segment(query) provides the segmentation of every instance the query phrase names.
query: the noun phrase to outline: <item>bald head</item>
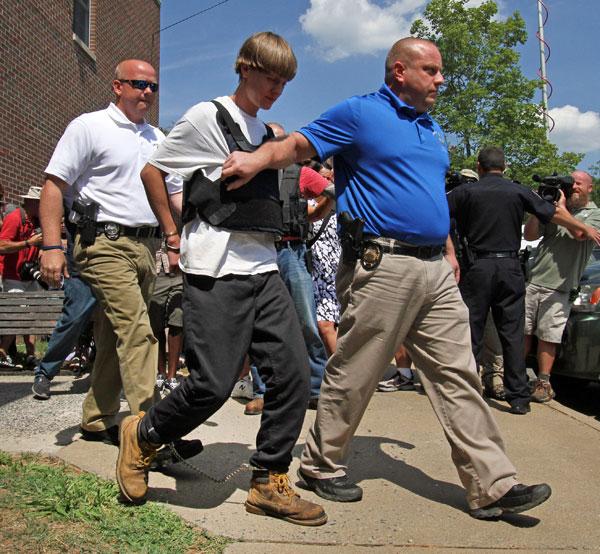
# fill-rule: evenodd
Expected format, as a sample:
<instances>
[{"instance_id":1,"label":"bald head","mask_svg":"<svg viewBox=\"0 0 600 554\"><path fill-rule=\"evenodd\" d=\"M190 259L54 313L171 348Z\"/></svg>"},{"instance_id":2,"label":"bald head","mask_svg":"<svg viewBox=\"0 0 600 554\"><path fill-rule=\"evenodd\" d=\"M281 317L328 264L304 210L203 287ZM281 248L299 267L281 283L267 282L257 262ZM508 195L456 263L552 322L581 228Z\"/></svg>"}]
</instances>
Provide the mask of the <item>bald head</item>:
<instances>
[{"instance_id":1,"label":"bald head","mask_svg":"<svg viewBox=\"0 0 600 554\"><path fill-rule=\"evenodd\" d=\"M588 173L582 170L576 170L571 174L574 180L578 181L587 186L591 187L593 184L593 180L592 176Z\"/></svg>"},{"instance_id":2,"label":"bald head","mask_svg":"<svg viewBox=\"0 0 600 554\"><path fill-rule=\"evenodd\" d=\"M424 54L427 50L432 48L437 50L435 44L428 40L411 37L407 37L397 41L391 48L386 56L385 65L385 82L389 87L394 81L394 67L397 61L401 62L405 65L410 65L412 60Z\"/></svg>"},{"instance_id":3,"label":"bald head","mask_svg":"<svg viewBox=\"0 0 600 554\"><path fill-rule=\"evenodd\" d=\"M156 72L152 65L142 60L134 59L128 59L120 62L115 69L115 77L112 83L113 91L115 95L115 104L133 123L142 123L147 112L154 102L157 88L157 77Z\"/></svg>"},{"instance_id":4,"label":"bald head","mask_svg":"<svg viewBox=\"0 0 600 554\"><path fill-rule=\"evenodd\" d=\"M128 59L120 62L115 69L115 80L126 79L135 79L131 75L141 72L149 72L156 73L152 65L143 60L135 59Z\"/></svg>"},{"instance_id":5,"label":"bald head","mask_svg":"<svg viewBox=\"0 0 600 554\"><path fill-rule=\"evenodd\" d=\"M593 177L588 173L581 170L577 170L571 173L573 180L572 194L567 200L567 205L572 208L579 209L585 207L588 203L592 194L593 184Z\"/></svg>"}]
</instances>

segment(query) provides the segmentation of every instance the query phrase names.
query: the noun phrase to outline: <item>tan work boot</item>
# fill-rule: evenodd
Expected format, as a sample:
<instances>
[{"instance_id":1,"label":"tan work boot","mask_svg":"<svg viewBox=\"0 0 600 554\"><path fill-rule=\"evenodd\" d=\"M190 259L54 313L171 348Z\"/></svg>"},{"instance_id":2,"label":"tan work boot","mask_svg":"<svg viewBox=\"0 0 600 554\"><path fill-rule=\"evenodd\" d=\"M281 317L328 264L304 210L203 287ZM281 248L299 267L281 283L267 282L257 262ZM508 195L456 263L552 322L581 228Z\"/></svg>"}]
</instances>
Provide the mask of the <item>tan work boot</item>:
<instances>
[{"instance_id":1,"label":"tan work boot","mask_svg":"<svg viewBox=\"0 0 600 554\"><path fill-rule=\"evenodd\" d=\"M262 414L264 407L264 398L255 398L246 404L244 412L245 415L258 415Z\"/></svg>"},{"instance_id":2,"label":"tan work boot","mask_svg":"<svg viewBox=\"0 0 600 554\"><path fill-rule=\"evenodd\" d=\"M247 512L259 515L266 515L282 519L295 524L309 526L316 526L323 525L327 520L327 516L320 505L301 499L291 486L287 474L270 471L263 476L257 477L253 475L250 488L245 506Z\"/></svg>"},{"instance_id":3,"label":"tan work boot","mask_svg":"<svg viewBox=\"0 0 600 554\"><path fill-rule=\"evenodd\" d=\"M116 469L116 476L122 495L129 501L136 504L143 503L148 489L148 472L150 464L156 455L156 451L159 446L138 440L138 430L139 424L145 413L141 411L139 415L132 415L123 419L120 426L119 435L120 443Z\"/></svg>"}]
</instances>

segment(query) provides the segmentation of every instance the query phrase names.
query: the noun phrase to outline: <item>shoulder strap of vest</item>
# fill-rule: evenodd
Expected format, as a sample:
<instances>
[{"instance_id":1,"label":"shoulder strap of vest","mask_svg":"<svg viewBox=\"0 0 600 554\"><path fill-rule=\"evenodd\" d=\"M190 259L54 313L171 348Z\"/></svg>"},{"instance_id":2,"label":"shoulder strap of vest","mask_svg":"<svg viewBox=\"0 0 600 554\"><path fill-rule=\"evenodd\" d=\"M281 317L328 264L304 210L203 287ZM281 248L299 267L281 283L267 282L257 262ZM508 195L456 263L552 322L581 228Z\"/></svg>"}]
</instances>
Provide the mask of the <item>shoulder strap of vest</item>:
<instances>
[{"instance_id":1,"label":"shoulder strap of vest","mask_svg":"<svg viewBox=\"0 0 600 554\"><path fill-rule=\"evenodd\" d=\"M222 104L215 100L211 102L216 106L218 114L218 118L220 118L221 122L227 129L233 138L240 150L248 152L254 151L257 147L249 142L241 130L239 124L234 121L229 112ZM274 137L273 131L269 126L265 126L268 139Z\"/></svg>"}]
</instances>

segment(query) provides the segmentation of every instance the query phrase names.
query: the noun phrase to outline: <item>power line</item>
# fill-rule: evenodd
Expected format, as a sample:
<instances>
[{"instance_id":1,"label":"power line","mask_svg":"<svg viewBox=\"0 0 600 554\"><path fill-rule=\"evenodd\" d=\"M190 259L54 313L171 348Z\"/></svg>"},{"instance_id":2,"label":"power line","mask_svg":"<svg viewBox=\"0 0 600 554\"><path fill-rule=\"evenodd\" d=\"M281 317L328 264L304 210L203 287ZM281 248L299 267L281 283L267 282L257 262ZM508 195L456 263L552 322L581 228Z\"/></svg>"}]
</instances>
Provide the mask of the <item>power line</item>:
<instances>
[{"instance_id":1,"label":"power line","mask_svg":"<svg viewBox=\"0 0 600 554\"><path fill-rule=\"evenodd\" d=\"M207 12L215 8L228 2L230 0L223 0L219 2L206 8L187 17L156 31L154 34L156 34L173 27L197 16Z\"/></svg>"}]
</instances>

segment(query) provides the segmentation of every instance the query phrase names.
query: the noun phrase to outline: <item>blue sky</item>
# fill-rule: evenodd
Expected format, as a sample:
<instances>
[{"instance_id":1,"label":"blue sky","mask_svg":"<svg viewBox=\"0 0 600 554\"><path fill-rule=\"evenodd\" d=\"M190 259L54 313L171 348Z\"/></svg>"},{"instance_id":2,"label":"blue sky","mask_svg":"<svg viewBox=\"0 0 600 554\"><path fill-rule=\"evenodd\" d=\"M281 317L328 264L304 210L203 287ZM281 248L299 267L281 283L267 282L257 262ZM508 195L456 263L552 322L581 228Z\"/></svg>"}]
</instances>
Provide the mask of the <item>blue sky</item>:
<instances>
[{"instance_id":1,"label":"blue sky","mask_svg":"<svg viewBox=\"0 0 600 554\"><path fill-rule=\"evenodd\" d=\"M386 52L394 41L408 34L411 22L421 14L428 0L229 0L224 4L161 33L161 62L160 125L168 128L194 103L234 92L237 81L233 65L238 49L245 38L257 31L270 30L284 36L293 47L299 63L298 74L271 110L262 114L264 119L279 121L290 131L312 120L330 106L351 95L369 92L379 87L383 78L383 62ZM549 18L545 27L545 38L552 50L546 69L554 91L549 103L556 125L549 138L562 150L578 151L587 154L580 167L585 168L600 159L600 76L596 35L600 26L600 0L543 0L549 10ZM535 78L539 67L539 48L535 33L537 29L537 0L497 0L501 18L518 9L525 20L529 37L528 42L520 50L523 73L530 78ZM162 0L161 28L218 3L219 0ZM478 5L482 0L470 0L470 4Z\"/></svg>"}]
</instances>

